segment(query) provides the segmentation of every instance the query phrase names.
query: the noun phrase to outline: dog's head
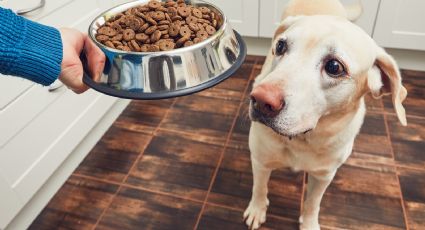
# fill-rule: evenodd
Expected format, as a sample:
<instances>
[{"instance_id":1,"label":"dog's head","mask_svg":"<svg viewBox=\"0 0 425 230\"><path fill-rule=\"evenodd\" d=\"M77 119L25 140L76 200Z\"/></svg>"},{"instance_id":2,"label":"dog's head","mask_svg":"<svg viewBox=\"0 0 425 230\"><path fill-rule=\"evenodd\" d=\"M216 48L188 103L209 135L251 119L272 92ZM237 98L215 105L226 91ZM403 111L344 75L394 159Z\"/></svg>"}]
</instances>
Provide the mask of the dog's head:
<instances>
[{"instance_id":1,"label":"dog's head","mask_svg":"<svg viewBox=\"0 0 425 230\"><path fill-rule=\"evenodd\" d=\"M269 65L256 80L251 95L250 117L254 121L259 121L273 129L277 133L287 136L295 136L314 129L322 117L356 110L360 104L361 98L370 91L374 97L380 97L384 94L391 93L396 111L400 121L404 126L406 123L405 112L401 104L407 93L401 82L401 77L395 61L366 34L362 29L345 19L333 16L318 15L316 16L299 16L287 18L277 30L273 40L271 59Z\"/></svg>"}]
</instances>

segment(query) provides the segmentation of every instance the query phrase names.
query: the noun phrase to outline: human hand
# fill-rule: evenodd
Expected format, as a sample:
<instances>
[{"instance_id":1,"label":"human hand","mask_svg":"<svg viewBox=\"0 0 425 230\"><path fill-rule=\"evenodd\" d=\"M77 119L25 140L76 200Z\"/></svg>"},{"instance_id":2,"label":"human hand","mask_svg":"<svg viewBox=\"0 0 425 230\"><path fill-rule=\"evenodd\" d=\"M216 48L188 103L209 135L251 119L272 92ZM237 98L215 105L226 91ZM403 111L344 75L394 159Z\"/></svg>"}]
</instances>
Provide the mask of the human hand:
<instances>
[{"instance_id":1,"label":"human hand","mask_svg":"<svg viewBox=\"0 0 425 230\"><path fill-rule=\"evenodd\" d=\"M83 82L83 65L80 59L80 53L84 50L87 57L87 65L89 68L89 74L93 77L95 81L99 78L104 67L105 61L105 54L92 42L88 36L75 29L65 28L61 28L60 30L63 46L63 58L61 66L61 72L59 78L61 82L76 93L80 94L86 91L89 88Z\"/></svg>"}]
</instances>

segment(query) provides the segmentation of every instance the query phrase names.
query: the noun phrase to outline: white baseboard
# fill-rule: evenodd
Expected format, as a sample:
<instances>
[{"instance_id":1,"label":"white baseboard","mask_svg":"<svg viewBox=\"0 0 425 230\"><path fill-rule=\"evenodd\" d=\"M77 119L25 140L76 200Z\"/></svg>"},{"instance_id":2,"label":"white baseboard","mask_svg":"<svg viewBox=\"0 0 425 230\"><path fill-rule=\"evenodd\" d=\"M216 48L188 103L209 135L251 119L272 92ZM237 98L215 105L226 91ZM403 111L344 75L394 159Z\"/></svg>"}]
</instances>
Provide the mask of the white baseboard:
<instances>
[{"instance_id":1,"label":"white baseboard","mask_svg":"<svg viewBox=\"0 0 425 230\"><path fill-rule=\"evenodd\" d=\"M425 52L423 51L408 50L396 49L386 49L386 51L394 57L398 64L401 69L414 70L421 71L425 71Z\"/></svg>"},{"instance_id":2,"label":"white baseboard","mask_svg":"<svg viewBox=\"0 0 425 230\"><path fill-rule=\"evenodd\" d=\"M129 103L129 100L118 100L105 115L68 157L48 180L39 190L7 227L6 230L18 230L27 229L29 226L65 182L89 152L108 129L110 126L121 113Z\"/></svg>"},{"instance_id":3,"label":"white baseboard","mask_svg":"<svg viewBox=\"0 0 425 230\"><path fill-rule=\"evenodd\" d=\"M406 50L398 49L386 49L388 53L392 55L396 60L398 64L401 69L415 70L420 71L425 71L425 51ZM247 45L249 55L257 55L266 56L268 51L271 46L271 38L261 38L247 37L243 37Z\"/></svg>"}]
</instances>

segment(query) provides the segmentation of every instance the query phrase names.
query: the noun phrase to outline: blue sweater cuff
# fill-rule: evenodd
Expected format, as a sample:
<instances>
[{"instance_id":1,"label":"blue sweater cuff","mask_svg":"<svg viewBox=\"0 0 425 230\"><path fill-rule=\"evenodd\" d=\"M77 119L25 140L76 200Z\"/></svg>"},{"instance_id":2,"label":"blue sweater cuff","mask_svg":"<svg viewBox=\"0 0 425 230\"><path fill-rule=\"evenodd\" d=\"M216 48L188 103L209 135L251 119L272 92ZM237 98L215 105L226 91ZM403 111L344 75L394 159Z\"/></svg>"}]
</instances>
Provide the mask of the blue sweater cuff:
<instances>
[{"instance_id":1,"label":"blue sweater cuff","mask_svg":"<svg viewBox=\"0 0 425 230\"><path fill-rule=\"evenodd\" d=\"M15 20L14 25L10 25L8 29L10 30L8 34L17 43L13 44L9 44L13 46L5 49L9 52L5 52L0 59L9 59L7 60L0 60L6 62L7 67L4 74L19 76L23 77L40 84L45 85L49 85L57 79L60 73L63 53L61 35L57 29L37 23L15 15L13 15Z\"/></svg>"}]
</instances>

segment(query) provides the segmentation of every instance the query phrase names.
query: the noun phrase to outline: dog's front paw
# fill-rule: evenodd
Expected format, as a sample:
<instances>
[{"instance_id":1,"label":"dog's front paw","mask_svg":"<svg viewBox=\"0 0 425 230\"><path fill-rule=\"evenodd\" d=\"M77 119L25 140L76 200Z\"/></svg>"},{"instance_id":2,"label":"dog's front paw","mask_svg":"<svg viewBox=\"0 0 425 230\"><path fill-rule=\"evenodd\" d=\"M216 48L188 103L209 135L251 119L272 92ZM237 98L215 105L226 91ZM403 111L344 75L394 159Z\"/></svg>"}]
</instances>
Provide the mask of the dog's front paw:
<instances>
[{"instance_id":1,"label":"dog's front paw","mask_svg":"<svg viewBox=\"0 0 425 230\"><path fill-rule=\"evenodd\" d=\"M253 202L251 201L248 207L245 211L243 215L243 217L247 226L251 229L257 229L259 228L261 224L265 223L266 219L266 215L267 207L269 203L267 199L265 202Z\"/></svg>"},{"instance_id":2,"label":"dog's front paw","mask_svg":"<svg viewBox=\"0 0 425 230\"><path fill-rule=\"evenodd\" d=\"M303 216L300 216L299 220L300 226L300 230L320 230L320 226L318 222L319 221L308 220L304 220Z\"/></svg>"}]
</instances>

